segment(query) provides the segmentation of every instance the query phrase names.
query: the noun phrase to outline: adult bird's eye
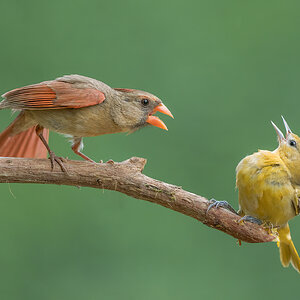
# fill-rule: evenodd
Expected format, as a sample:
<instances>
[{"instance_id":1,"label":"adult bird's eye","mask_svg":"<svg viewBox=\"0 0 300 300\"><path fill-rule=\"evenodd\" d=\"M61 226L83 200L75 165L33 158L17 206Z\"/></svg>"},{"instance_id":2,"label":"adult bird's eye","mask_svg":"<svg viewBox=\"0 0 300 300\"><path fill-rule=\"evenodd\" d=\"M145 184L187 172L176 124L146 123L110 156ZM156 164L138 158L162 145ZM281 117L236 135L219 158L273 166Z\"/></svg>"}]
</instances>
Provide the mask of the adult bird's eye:
<instances>
[{"instance_id":1,"label":"adult bird's eye","mask_svg":"<svg viewBox=\"0 0 300 300\"><path fill-rule=\"evenodd\" d=\"M147 106L149 104L149 100L145 98L146 99L142 99L141 102L143 106Z\"/></svg>"},{"instance_id":2,"label":"adult bird's eye","mask_svg":"<svg viewBox=\"0 0 300 300\"><path fill-rule=\"evenodd\" d=\"M290 140L289 143L290 146L296 147L296 141L294 140Z\"/></svg>"}]
</instances>

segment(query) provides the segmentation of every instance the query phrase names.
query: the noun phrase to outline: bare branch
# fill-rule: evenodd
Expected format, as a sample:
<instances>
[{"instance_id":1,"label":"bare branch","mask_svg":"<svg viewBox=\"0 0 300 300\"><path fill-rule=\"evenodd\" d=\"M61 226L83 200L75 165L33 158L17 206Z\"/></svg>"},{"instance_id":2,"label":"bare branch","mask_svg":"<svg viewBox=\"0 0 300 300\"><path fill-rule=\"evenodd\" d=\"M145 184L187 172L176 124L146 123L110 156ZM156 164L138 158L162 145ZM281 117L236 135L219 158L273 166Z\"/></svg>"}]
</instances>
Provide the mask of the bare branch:
<instances>
[{"instance_id":1,"label":"bare branch","mask_svg":"<svg viewBox=\"0 0 300 300\"><path fill-rule=\"evenodd\" d=\"M146 163L146 159L134 157L125 161L118 163L111 163L95 164L83 161L73 161L69 160L64 163L68 173L62 172L60 168L56 165L53 171L50 170L50 160L42 159L8 158L0 158L0 183L28 183L51 184L92 187L117 191L138 199L149 201L171 209L196 219L208 226L222 231L240 240L251 243L256 243L273 241L274 237L270 235L260 226L250 223L238 224L239 217L231 212L222 208L212 208L207 214L208 200L200 196L184 190L180 187L159 181L142 174L143 169Z\"/></svg>"}]
</instances>

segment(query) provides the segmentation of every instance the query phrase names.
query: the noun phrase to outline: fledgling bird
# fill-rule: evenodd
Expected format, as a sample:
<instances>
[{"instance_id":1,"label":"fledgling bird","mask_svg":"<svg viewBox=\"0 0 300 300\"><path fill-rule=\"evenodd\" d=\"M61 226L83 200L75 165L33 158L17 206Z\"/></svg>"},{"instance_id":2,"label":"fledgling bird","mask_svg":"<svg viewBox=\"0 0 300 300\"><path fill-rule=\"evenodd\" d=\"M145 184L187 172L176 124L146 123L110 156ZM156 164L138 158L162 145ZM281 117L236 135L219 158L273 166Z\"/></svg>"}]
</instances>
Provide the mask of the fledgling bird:
<instances>
[{"instance_id":1,"label":"fledgling bird","mask_svg":"<svg viewBox=\"0 0 300 300\"><path fill-rule=\"evenodd\" d=\"M20 112L16 119L0 134L0 156L9 157L46 158L49 152L52 170L55 161L65 170L61 158L56 156L50 149L48 143L49 130L57 132L71 137L72 141L72 150L84 159L94 162L81 152L83 145L81 138L121 132L133 132L149 124L167 130L165 124L157 117L152 115L158 111L173 117L171 113L158 97L141 90L112 88L100 81L80 75L67 75L51 81L47 81L15 89L2 95L4 99L0 104L0 109L9 108Z\"/></svg>"},{"instance_id":2,"label":"fledgling bird","mask_svg":"<svg viewBox=\"0 0 300 300\"><path fill-rule=\"evenodd\" d=\"M300 259L291 238L288 221L299 214L299 206L298 191L300 183L300 138L295 134L293 134L284 118L282 116L286 131L285 137L273 122L272 123L278 135L279 146L276 150L272 151L261 150L244 158L238 165L236 171L236 185L238 189L239 199L239 215L243 216L247 215L258 219L272 227L277 228L279 241L280 259L283 266L286 267L291 263L296 270L300 273Z\"/></svg>"},{"instance_id":3,"label":"fledgling bird","mask_svg":"<svg viewBox=\"0 0 300 300\"><path fill-rule=\"evenodd\" d=\"M278 243L280 254L280 259L283 266L286 267L291 263L296 270L300 273L300 259L291 238L288 221L299 214L299 203L300 173L300 138L292 132L284 118L282 117L286 130L286 135L285 137L275 124L272 122L278 136L279 145L277 149L273 151L261 150L241 160L236 169L236 185L238 189L239 201L239 210L237 214L241 216L240 223L243 221L248 221L264 225L278 233ZM235 210L225 201L217 201L213 198L208 207L207 212L214 207L223 207L235 213Z\"/></svg>"}]
</instances>

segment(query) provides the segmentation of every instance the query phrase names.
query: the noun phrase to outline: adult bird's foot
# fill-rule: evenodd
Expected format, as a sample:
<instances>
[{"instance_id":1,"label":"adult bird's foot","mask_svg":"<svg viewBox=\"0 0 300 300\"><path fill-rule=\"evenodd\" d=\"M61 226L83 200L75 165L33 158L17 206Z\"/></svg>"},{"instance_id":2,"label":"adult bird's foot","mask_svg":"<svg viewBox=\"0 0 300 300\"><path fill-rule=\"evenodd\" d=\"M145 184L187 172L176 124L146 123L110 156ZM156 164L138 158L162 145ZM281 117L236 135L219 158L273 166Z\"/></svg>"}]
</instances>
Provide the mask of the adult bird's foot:
<instances>
[{"instance_id":1,"label":"adult bird's foot","mask_svg":"<svg viewBox=\"0 0 300 300\"><path fill-rule=\"evenodd\" d=\"M237 213L231 205L226 201L218 201L214 199L210 199L212 200L209 200L209 205L206 212L207 214L211 208L217 208L221 207L226 209L234 213L234 214L238 214Z\"/></svg>"},{"instance_id":2,"label":"adult bird's foot","mask_svg":"<svg viewBox=\"0 0 300 300\"><path fill-rule=\"evenodd\" d=\"M256 218L249 215L245 215L245 216L239 219L238 222L239 224L243 224L245 221L253 223L258 225L262 225L263 223L262 221Z\"/></svg>"},{"instance_id":3,"label":"adult bird's foot","mask_svg":"<svg viewBox=\"0 0 300 300\"><path fill-rule=\"evenodd\" d=\"M58 163L58 164L63 172L67 173L67 171L63 163L65 160L64 158L56 156L54 152L51 151L49 154L49 157L51 165L51 170L52 172L54 168L54 164L55 162Z\"/></svg>"}]
</instances>

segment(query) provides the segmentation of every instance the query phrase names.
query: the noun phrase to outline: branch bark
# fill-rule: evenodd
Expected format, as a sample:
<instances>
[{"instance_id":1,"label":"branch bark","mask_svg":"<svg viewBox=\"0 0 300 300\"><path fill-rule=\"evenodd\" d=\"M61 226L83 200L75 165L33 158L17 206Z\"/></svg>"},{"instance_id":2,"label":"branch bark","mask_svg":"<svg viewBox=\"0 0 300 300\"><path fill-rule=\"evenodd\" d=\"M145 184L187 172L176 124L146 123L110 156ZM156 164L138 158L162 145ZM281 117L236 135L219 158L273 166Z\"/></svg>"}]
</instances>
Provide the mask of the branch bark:
<instances>
[{"instance_id":1,"label":"branch bark","mask_svg":"<svg viewBox=\"0 0 300 300\"><path fill-rule=\"evenodd\" d=\"M242 241L253 243L267 242L274 241L274 237L270 235L260 226L247 222L242 225L238 223L239 217L226 209L220 208L212 208L207 214L208 200L203 197L184 190L180 187L159 181L142 174L142 172L146 163L146 159L134 157L119 163L109 163L95 164L83 161L75 161L67 160L64 164L68 173L63 173L57 164L52 172L49 160L43 159L9 158L0 158L0 183L27 183L50 184L91 187L93 188L113 190L120 192L132 197L152 202L194 218L208 226L222 231Z\"/></svg>"}]
</instances>

